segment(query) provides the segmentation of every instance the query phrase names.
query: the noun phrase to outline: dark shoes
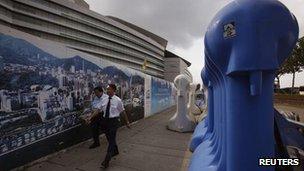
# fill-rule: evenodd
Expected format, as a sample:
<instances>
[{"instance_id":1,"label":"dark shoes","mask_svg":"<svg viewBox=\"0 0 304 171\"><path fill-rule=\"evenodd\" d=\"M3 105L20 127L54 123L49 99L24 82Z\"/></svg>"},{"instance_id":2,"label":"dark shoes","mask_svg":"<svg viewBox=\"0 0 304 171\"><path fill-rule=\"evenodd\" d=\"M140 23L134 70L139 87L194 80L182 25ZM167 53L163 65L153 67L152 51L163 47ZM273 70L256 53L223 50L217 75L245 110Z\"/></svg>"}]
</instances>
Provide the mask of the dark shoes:
<instances>
[{"instance_id":1,"label":"dark shoes","mask_svg":"<svg viewBox=\"0 0 304 171\"><path fill-rule=\"evenodd\" d=\"M101 163L101 168L104 168L105 169L109 167L109 161L106 161L106 160Z\"/></svg>"},{"instance_id":2,"label":"dark shoes","mask_svg":"<svg viewBox=\"0 0 304 171\"><path fill-rule=\"evenodd\" d=\"M100 144L98 143L93 143L90 147L89 145L89 149L93 149L100 146Z\"/></svg>"},{"instance_id":3,"label":"dark shoes","mask_svg":"<svg viewBox=\"0 0 304 171\"><path fill-rule=\"evenodd\" d=\"M109 163L112 157L117 156L119 153L118 148L119 147L115 146L115 149L112 155L109 155L108 152L105 159L101 164L101 168L104 168L105 169L109 167Z\"/></svg>"},{"instance_id":4,"label":"dark shoes","mask_svg":"<svg viewBox=\"0 0 304 171\"><path fill-rule=\"evenodd\" d=\"M113 157L119 154L119 152L117 148L114 150L114 152L112 156Z\"/></svg>"}]
</instances>

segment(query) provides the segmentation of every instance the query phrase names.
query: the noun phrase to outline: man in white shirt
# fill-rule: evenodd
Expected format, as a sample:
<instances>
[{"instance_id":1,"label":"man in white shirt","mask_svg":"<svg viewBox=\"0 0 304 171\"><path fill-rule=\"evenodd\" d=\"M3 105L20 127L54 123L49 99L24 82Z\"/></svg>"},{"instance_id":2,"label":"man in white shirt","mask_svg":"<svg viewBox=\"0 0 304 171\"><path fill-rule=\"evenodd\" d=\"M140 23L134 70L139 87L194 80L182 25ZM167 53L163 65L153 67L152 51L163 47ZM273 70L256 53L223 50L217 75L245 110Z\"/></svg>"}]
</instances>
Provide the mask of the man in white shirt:
<instances>
[{"instance_id":1,"label":"man in white shirt","mask_svg":"<svg viewBox=\"0 0 304 171\"><path fill-rule=\"evenodd\" d=\"M103 112L99 112L96 116L93 116L93 114L88 118L87 123L89 123L90 127L91 127L91 131L94 142L89 148L92 149L97 147L100 146L99 137L99 131L101 126L101 121ZM102 87L98 87L94 88L94 93L95 95L91 104L92 111L98 109L99 105L102 101L104 99L108 99L108 95L104 94L103 91Z\"/></svg>"},{"instance_id":2,"label":"man in white shirt","mask_svg":"<svg viewBox=\"0 0 304 171\"><path fill-rule=\"evenodd\" d=\"M108 98L102 100L98 107L99 110L96 111L95 114L101 111L103 111L103 119L102 124L104 124L105 130L105 134L108 141L108 147L106 156L104 160L101 165L101 167L106 168L109 166L109 163L112 157L117 155L119 154L117 145L116 140L116 133L120 123L119 124L119 120L121 112L123 114L126 121L126 124L128 128L130 128L129 121L123 105L122 101L119 97L115 95L116 88L115 84L110 84L107 86L107 90Z\"/></svg>"}]
</instances>

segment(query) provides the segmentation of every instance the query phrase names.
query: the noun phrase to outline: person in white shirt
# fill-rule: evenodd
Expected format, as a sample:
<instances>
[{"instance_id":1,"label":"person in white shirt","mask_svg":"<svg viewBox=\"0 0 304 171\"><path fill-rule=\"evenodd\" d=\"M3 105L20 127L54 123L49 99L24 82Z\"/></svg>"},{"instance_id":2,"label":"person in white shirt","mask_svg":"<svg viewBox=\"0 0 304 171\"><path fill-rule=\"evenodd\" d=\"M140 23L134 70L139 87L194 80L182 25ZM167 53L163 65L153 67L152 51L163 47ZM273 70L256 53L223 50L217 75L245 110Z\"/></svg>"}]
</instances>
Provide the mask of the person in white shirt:
<instances>
[{"instance_id":1,"label":"person in white shirt","mask_svg":"<svg viewBox=\"0 0 304 171\"><path fill-rule=\"evenodd\" d=\"M92 149L97 147L100 146L99 136L99 132L102 125L101 126L101 121L103 112L99 112L96 116L93 116L93 114L88 118L86 122L90 125L91 129L91 131L94 142L89 148ZM98 109L99 105L102 101L104 99L108 99L108 95L104 94L103 92L103 88L101 87L95 87L94 89L94 93L95 95L91 104L92 111Z\"/></svg>"},{"instance_id":2,"label":"person in white shirt","mask_svg":"<svg viewBox=\"0 0 304 171\"><path fill-rule=\"evenodd\" d=\"M98 110L95 111L95 114L100 113L98 112L103 111L103 120L102 124L104 124L105 130L105 134L108 141L108 146L107 153L104 160L101 165L101 167L106 168L109 166L109 163L112 157L117 155L119 154L118 147L116 141L116 133L120 123L119 124L119 120L121 112L123 114L126 121L126 125L129 129L130 128L129 121L123 105L122 101L119 97L115 95L116 88L115 84L110 84L107 86L107 90L108 98L104 99L99 103Z\"/></svg>"}]
</instances>

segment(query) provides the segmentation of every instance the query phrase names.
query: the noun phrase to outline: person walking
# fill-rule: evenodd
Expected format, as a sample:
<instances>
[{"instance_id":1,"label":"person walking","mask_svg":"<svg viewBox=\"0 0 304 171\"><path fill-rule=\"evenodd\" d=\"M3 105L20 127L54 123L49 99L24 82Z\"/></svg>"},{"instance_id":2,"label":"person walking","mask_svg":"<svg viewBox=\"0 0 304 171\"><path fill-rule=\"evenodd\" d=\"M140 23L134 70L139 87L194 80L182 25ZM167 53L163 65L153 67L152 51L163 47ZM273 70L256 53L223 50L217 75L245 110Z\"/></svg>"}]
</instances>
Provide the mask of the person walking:
<instances>
[{"instance_id":1,"label":"person walking","mask_svg":"<svg viewBox=\"0 0 304 171\"><path fill-rule=\"evenodd\" d=\"M119 154L118 147L116 141L116 133L119 126L120 122L119 118L121 113L123 114L123 118L125 118L126 124L127 127L130 128L128 117L125 111L124 106L121 99L117 96L115 94L116 89L116 85L114 84L109 84L107 87L107 92L108 98L102 100L99 104L98 109L95 113L96 114L101 111L103 111L103 119L102 124L104 124L105 129L105 133L108 143L107 153L101 165L102 168L107 168L112 157L117 155Z\"/></svg>"},{"instance_id":2,"label":"person walking","mask_svg":"<svg viewBox=\"0 0 304 171\"><path fill-rule=\"evenodd\" d=\"M99 136L100 130L103 125L101 125L103 111L101 111L95 115L93 113L87 120L87 122L90 126L93 139L93 144L89 146L89 149L92 149L100 146ZM108 99L108 95L104 94L103 92L103 88L101 87L95 87L94 89L94 93L95 95L91 104L91 107L93 111L97 109L98 109L98 105L102 102L103 99ZM104 129L101 130L104 131Z\"/></svg>"}]
</instances>

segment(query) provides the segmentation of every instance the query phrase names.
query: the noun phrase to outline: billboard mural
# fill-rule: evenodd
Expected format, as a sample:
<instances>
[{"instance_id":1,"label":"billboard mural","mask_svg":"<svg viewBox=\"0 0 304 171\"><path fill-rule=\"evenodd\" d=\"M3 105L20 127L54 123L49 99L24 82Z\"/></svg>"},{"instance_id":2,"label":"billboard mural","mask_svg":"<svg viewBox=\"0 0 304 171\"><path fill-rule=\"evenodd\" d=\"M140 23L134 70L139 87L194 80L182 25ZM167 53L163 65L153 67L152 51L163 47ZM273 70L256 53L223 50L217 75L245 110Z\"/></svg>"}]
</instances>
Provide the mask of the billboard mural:
<instances>
[{"instance_id":1,"label":"billboard mural","mask_svg":"<svg viewBox=\"0 0 304 171\"><path fill-rule=\"evenodd\" d=\"M176 92L173 83L169 82L168 81L153 77L151 77L151 85L150 83L151 89L151 106L150 113L153 114L161 111L169 107L174 105L176 102Z\"/></svg>"},{"instance_id":2,"label":"billboard mural","mask_svg":"<svg viewBox=\"0 0 304 171\"><path fill-rule=\"evenodd\" d=\"M123 100L126 109L129 115L130 121L134 121L144 117L144 97L145 75L137 71L126 68L90 55L73 50L52 42L40 39L16 30L1 26L0 39L0 157L14 150L61 132L67 129L80 125L80 121L79 117L83 110L90 107L90 103L93 97L92 91L95 86L102 86L105 88L108 83L115 83L118 87L117 95Z\"/></svg>"},{"instance_id":3,"label":"billboard mural","mask_svg":"<svg viewBox=\"0 0 304 171\"><path fill-rule=\"evenodd\" d=\"M152 115L151 110L151 79L152 77L150 76L146 76L145 79L145 95L144 93L145 97L145 109L144 116L147 117L151 115Z\"/></svg>"}]
</instances>

